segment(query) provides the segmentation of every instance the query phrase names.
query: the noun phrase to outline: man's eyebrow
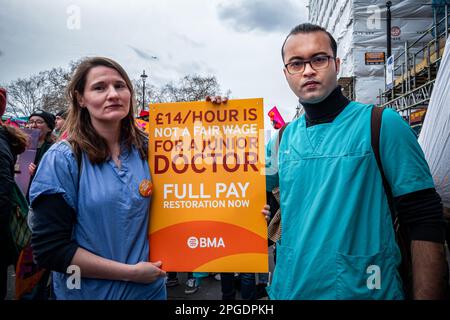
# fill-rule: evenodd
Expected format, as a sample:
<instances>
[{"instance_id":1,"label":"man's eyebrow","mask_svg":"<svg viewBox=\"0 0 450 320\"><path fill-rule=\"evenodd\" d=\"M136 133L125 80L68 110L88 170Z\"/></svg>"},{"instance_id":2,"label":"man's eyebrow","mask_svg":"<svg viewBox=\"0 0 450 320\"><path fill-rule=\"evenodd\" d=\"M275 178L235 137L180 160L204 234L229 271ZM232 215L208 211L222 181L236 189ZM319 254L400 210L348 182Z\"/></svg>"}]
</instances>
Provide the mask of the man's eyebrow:
<instances>
[{"instance_id":1,"label":"man's eyebrow","mask_svg":"<svg viewBox=\"0 0 450 320\"><path fill-rule=\"evenodd\" d=\"M299 56L294 56L292 57L287 61L290 62L294 60L307 60L303 57ZM310 58L312 58L319 55L329 55L329 53L324 51L322 51L317 53L316 53L311 56Z\"/></svg>"}]
</instances>

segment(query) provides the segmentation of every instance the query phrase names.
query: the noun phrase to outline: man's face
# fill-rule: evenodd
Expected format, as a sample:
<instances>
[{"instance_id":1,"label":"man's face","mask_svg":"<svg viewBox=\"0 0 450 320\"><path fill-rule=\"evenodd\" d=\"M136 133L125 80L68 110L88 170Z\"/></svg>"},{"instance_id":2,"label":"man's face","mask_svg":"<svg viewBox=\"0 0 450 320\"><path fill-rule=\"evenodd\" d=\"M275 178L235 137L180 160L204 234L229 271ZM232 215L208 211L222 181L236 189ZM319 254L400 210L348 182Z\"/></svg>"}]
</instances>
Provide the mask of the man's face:
<instances>
[{"instance_id":1,"label":"man's face","mask_svg":"<svg viewBox=\"0 0 450 320\"><path fill-rule=\"evenodd\" d=\"M285 67L284 72L285 76L291 89L298 97L300 102L313 103L318 103L324 100L337 86L337 76L340 66L340 61L337 57L335 60L330 58L327 67L316 70L312 68L310 63L306 63L303 72L294 74L290 74ZM308 60L318 56L329 56L334 57L333 53L328 35L324 32L318 31L319 32L303 33L290 36L285 43L284 52L284 64L295 62L300 62L304 60Z\"/></svg>"}]
</instances>

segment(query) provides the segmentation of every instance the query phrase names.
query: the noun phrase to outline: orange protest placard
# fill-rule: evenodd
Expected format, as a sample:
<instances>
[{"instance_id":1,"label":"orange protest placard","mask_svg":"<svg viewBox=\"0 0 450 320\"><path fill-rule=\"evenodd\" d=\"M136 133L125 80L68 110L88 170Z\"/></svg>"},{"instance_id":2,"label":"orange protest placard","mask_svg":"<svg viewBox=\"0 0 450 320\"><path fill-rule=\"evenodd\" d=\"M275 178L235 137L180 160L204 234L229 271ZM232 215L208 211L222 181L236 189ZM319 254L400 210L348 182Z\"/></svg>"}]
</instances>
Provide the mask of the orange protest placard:
<instances>
[{"instance_id":1,"label":"orange protest placard","mask_svg":"<svg viewBox=\"0 0 450 320\"><path fill-rule=\"evenodd\" d=\"M140 119L135 119L135 121L138 126L139 127L143 129L148 132L148 122Z\"/></svg>"},{"instance_id":2,"label":"orange protest placard","mask_svg":"<svg viewBox=\"0 0 450 320\"><path fill-rule=\"evenodd\" d=\"M149 232L150 248L150 261L163 261L163 269L167 271L224 272L268 272L267 224L261 212L265 202L263 111L263 99L247 99L245 100L229 100L226 105L218 106L206 101L183 103L151 104L149 114L149 161L153 185Z\"/></svg>"}]
</instances>

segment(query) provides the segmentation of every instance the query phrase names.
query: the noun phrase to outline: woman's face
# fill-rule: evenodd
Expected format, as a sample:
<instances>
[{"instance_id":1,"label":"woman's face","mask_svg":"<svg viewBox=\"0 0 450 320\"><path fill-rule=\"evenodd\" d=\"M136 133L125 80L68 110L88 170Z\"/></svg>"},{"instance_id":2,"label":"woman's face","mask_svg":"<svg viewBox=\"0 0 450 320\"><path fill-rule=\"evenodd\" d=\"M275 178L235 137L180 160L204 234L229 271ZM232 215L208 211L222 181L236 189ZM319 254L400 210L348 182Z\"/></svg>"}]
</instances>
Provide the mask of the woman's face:
<instances>
[{"instance_id":1,"label":"woman's face","mask_svg":"<svg viewBox=\"0 0 450 320\"><path fill-rule=\"evenodd\" d=\"M131 93L125 81L116 69L103 66L96 66L89 70L86 79L86 83L83 94L79 96L79 103L82 108L87 108L90 115L91 120L94 127L97 125L111 124L119 122L126 117L130 109L130 101Z\"/></svg>"},{"instance_id":2,"label":"woman's face","mask_svg":"<svg viewBox=\"0 0 450 320\"><path fill-rule=\"evenodd\" d=\"M61 130L65 122L65 119L64 118L60 116L56 116L55 123L55 129L59 131L60 130Z\"/></svg>"},{"instance_id":3,"label":"woman's face","mask_svg":"<svg viewBox=\"0 0 450 320\"><path fill-rule=\"evenodd\" d=\"M39 139L40 141L44 140L48 133L52 131L42 117L38 116L33 116L29 118L28 122L28 126L33 129L38 129L40 130L40 134Z\"/></svg>"}]
</instances>

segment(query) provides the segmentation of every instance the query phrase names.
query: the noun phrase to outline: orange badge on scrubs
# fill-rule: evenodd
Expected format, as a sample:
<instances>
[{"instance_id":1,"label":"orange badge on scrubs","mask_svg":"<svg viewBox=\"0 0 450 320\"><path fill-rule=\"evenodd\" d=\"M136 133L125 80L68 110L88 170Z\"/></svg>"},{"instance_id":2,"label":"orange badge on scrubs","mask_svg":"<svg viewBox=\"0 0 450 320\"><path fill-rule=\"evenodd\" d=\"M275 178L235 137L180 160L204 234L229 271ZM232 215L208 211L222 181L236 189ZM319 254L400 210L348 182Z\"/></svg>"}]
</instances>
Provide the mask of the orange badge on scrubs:
<instances>
[{"instance_id":1,"label":"orange badge on scrubs","mask_svg":"<svg viewBox=\"0 0 450 320\"><path fill-rule=\"evenodd\" d=\"M140 194L144 197L149 197L152 195L152 191L153 185L151 181L146 179L145 179L140 183L139 188L139 190Z\"/></svg>"}]
</instances>

